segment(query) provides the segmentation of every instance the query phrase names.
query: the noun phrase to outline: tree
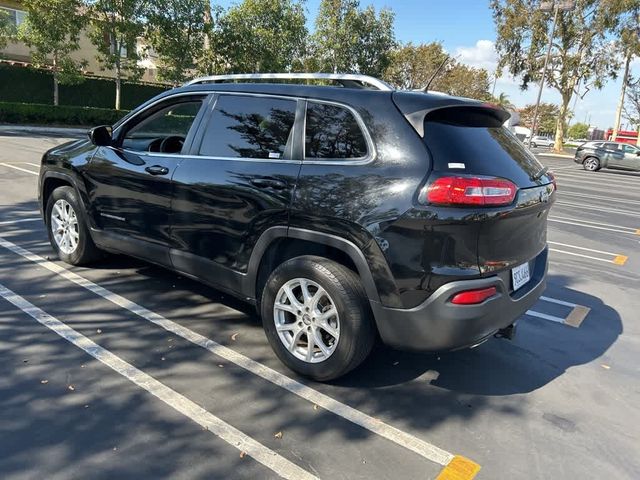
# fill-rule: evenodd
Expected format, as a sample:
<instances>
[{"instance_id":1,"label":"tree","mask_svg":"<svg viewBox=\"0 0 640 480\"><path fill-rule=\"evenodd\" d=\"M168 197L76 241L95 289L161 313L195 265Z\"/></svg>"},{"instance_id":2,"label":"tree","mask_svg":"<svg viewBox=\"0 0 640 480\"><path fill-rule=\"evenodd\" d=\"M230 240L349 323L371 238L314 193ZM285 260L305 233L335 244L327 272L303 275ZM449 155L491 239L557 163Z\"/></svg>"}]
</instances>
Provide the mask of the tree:
<instances>
[{"instance_id":1,"label":"tree","mask_svg":"<svg viewBox=\"0 0 640 480\"><path fill-rule=\"evenodd\" d=\"M15 33L15 29L9 18L9 15L7 11L0 9L0 49L5 48L8 43L12 38Z\"/></svg>"},{"instance_id":2,"label":"tree","mask_svg":"<svg viewBox=\"0 0 640 480\"><path fill-rule=\"evenodd\" d=\"M502 92L496 97L493 97L491 102L502 107L506 109L511 109L516 108L510 100L509 97L506 93Z\"/></svg>"},{"instance_id":3,"label":"tree","mask_svg":"<svg viewBox=\"0 0 640 480\"><path fill-rule=\"evenodd\" d=\"M616 138L620 127L621 118L624 107L626 90L629 83L630 71L630 66L634 57L640 55L640 2L637 0L603 0L603 6L608 10L609 14L607 18L614 26L615 35L618 39L616 43L616 50L622 53L624 66L622 78L621 90L617 107L612 137L614 139Z\"/></svg>"},{"instance_id":4,"label":"tree","mask_svg":"<svg viewBox=\"0 0 640 480\"><path fill-rule=\"evenodd\" d=\"M361 9L358 0L322 0L316 20L315 31L311 39L310 51L314 58L313 62L321 72L361 73L381 77L390 64L390 52L396 46L394 31L394 13L388 9L382 9L377 15L373 6Z\"/></svg>"},{"instance_id":5,"label":"tree","mask_svg":"<svg viewBox=\"0 0 640 480\"><path fill-rule=\"evenodd\" d=\"M159 57L158 78L176 85L184 81L195 67L195 60L202 57L205 46L205 38L207 25L205 21L209 0L152 0L148 16L147 39Z\"/></svg>"},{"instance_id":6,"label":"tree","mask_svg":"<svg viewBox=\"0 0 640 480\"><path fill-rule=\"evenodd\" d=\"M550 59L546 84L557 91L562 98L556 124L555 150L559 151L562 147L565 125L570 102L576 86L581 82L596 88L601 88L606 77L615 75L616 59L612 54L607 35L611 27L607 20L607 11L598 0L576 0L574 10L567 12L560 11ZM496 48L499 55L498 70L506 66L509 73L521 79L521 88L526 89L530 82L540 82L548 40L548 34L554 14L539 9L539 3L528 0L491 0L491 6L497 31Z\"/></svg>"},{"instance_id":7,"label":"tree","mask_svg":"<svg viewBox=\"0 0 640 480\"><path fill-rule=\"evenodd\" d=\"M567 133L569 138L576 139L580 139L587 138L589 127L589 125L585 123L575 123L569 128Z\"/></svg>"},{"instance_id":8,"label":"tree","mask_svg":"<svg viewBox=\"0 0 640 480\"><path fill-rule=\"evenodd\" d=\"M539 104L538 113L538 132L544 134L552 134L556 131L557 125L557 120L560 112L560 108L557 105L543 102ZM530 129L533 129L533 116L535 105L533 104L529 104L519 111L520 115L520 124Z\"/></svg>"},{"instance_id":9,"label":"tree","mask_svg":"<svg viewBox=\"0 0 640 480\"><path fill-rule=\"evenodd\" d=\"M26 9L27 14L25 22L21 25L18 34L18 38L31 48L32 63L37 67L50 66L53 76L53 105L59 105L59 84L73 84L81 82L83 78L80 70L85 62L77 62L70 55L79 49L79 34L85 22L81 13L83 6L81 0L25 0L21 3Z\"/></svg>"},{"instance_id":10,"label":"tree","mask_svg":"<svg viewBox=\"0 0 640 480\"><path fill-rule=\"evenodd\" d=\"M303 3L290 0L244 0L243 2L230 8L225 14L219 13L217 20L218 24L215 28L212 49L225 60L216 62L224 72L240 73L290 71L295 61L301 57L307 34Z\"/></svg>"},{"instance_id":11,"label":"tree","mask_svg":"<svg viewBox=\"0 0 640 480\"><path fill-rule=\"evenodd\" d=\"M402 89L420 89L425 87L429 80L439 67L449 56L444 50L440 43L434 42L427 44L414 45L409 43L392 51L389 56L390 63L384 74L384 79ZM452 95L468 97L486 100L490 98L489 91L489 73L483 69L476 69L457 62L450 58L430 86L430 90L441 91Z\"/></svg>"},{"instance_id":12,"label":"tree","mask_svg":"<svg viewBox=\"0 0 640 480\"><path fill-rule=\"evenodd\" d=\"M141 57L137 50L137 39L144 34L145 27L144 20L147 13L148 3L142 0L92 0L90 4L89 19L91 27L89 35L98 52L98 59L103 69L112 69L115 73L116 94L115 99L115 109L120 110L122 80L126 78L135 80L140 78L144 70L137 65Z\"/></svg>"},{"instance_id":13,"label":"tree","mask_svg":"<svg viewBox=\"0 0 640 480\"><path fill-rule=\"evenodd\" d=\"M624 117L636 128L640 128L640 80L633 81L631 78L629 82L629 87L626 92L626 99L623 111Z\"/></svg>"}]
</instances>

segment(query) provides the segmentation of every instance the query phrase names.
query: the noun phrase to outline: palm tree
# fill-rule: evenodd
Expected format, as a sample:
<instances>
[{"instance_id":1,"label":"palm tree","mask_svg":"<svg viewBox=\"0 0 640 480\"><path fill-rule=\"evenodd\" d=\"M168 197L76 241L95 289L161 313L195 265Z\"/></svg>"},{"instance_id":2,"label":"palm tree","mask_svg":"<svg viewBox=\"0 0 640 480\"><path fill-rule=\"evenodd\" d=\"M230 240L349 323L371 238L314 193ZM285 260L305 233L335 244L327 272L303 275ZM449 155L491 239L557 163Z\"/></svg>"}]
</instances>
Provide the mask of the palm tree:
<instances>
[{"instance_id":1,"label":"palm tree","mask_svg":"<svg viewBox=\"0 0 640 480\"><path fill-rule=\"evenodd\" d=\"M506 93L502 92L498 96L493 98L493 103L494 103L500 106L505 109L512 109L516 107L513 104L509 99L509 97Z\"/></svg>"}]
</instances>

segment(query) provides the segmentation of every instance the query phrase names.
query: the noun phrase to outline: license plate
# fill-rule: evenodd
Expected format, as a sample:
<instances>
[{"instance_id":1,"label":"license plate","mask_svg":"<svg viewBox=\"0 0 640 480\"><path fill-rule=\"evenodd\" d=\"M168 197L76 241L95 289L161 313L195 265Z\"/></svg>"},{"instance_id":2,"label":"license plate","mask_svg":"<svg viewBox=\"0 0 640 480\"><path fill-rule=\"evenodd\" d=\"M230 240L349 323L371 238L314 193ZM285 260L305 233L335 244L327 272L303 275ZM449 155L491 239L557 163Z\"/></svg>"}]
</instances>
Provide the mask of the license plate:
<instances>
[{"instance_id":1,"label":"license plate","mask_svg":"<svg viewBox=\"0 0 640 480\"><path fill-rule=\"evenodd\" d=\"M526 263L512 269L512 275L513 287L514 291L517 290L527 283L530 279L529 263Z\"/></svg>"}]
</instances>

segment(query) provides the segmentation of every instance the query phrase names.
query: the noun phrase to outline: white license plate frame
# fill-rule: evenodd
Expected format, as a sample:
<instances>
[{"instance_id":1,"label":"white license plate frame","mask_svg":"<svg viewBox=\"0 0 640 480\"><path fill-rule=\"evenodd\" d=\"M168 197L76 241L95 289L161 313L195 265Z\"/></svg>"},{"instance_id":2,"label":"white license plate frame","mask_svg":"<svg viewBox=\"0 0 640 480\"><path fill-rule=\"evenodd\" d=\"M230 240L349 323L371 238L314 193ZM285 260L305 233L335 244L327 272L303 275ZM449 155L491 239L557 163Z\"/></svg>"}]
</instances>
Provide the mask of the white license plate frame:
<instances>
[{"instance_id":1,"label":"white license plate frame","mask_svg":"<svg viewBox=\"0 0 640 480\"><path fill-rule=\"evenodd\" d=\"M511 271L513 290L516 291L522 287L530 281L530 274L529 263L527 262L512 269Z\"/></svg>"}]
</instances>

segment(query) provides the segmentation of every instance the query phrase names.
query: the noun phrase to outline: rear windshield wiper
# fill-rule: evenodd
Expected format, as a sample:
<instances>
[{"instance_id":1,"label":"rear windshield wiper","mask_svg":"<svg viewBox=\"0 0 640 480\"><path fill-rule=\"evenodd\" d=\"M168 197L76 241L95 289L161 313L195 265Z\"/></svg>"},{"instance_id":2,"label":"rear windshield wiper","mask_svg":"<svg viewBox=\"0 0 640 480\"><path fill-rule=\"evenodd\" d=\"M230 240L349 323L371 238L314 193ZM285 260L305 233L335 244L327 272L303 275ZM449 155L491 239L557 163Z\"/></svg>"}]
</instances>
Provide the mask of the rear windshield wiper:
<instances>
[{"instance_id":1,"label":"rear windshield wiper","mask_svg":"<svg viewBox=\"0 0 640 480\"><path fill-rule=\"evenodd\" d=\"M550 167L544 167L533 176L531 178L532 181L535 181L539 179L548 172L549 168Z\"/></svg>"}]
</instances>

